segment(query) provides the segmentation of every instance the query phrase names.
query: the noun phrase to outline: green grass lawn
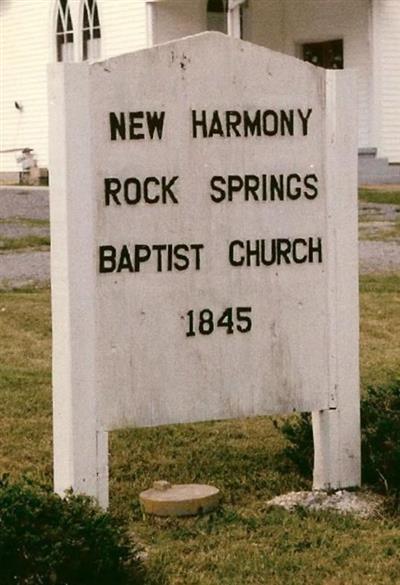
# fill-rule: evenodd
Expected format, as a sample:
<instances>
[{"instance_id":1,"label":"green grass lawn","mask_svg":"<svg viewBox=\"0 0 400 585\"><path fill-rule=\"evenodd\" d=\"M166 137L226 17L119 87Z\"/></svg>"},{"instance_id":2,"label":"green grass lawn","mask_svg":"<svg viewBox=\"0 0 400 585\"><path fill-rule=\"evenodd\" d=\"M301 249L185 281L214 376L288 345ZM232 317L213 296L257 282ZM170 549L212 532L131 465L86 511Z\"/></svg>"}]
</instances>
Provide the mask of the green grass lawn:
<instances>
[{"instance_id":1,"label":"green grass lawn","mask_svg":"<svg viewBox=\"0 0 400 585\"><path fill-rule=\"evenodd\" d=\"M364 202L373 203L391 204L396 205L400 205L400 191L390 190L375 190L372 188L362 188L358 190L359 200Z\"/></svg>"},{"instance_id":2,"label":"green grass lawn","mask_svg":"<svg viewBox=\"0 0 400 585\"><path fill-rule=\"evenodd\" d=\"M17 225L28 227L44 227L49 228L50 224L49 220L43 219L23 218L14 216L14 217L4 218L0 219L0 225Z\"/></svg>"},{"instance_id":3,"label":"green grass lawn","mask_svg":"<svg viewBox=\"0 0 400 585\"><path fill-rule=\"evenodd\" d=\"M0 251L19 251L48 250L50 245L50 236L42 236L28 235L30 236L14 237L10 237L0 236Z\"/></svg>"},{"instance_id":4,"label":"green grass lawn","mask_svg":"<svg viewBox=\"0 0 400 585\"><path fill-rule=\"evenodd\" d=\"M375 222L361 222L359 225L359 240L382 241L395 241L400 239L400 220L393 222L383 222L379 220Z\"/></svg>"},{"instance_id":5,"label":"green grass lawn","mask_svg":"<svg viewBox=\"0 0 400 585\"><path fill-rule=\"evenodd\" d=\"M398 241L400 238L400 191L377 191L372 189L359 189L359 240L387 241Z\"/></svg>"},{"instance_id":6,"label":"green grass lawn","mask_svg":"<svg viewBox=\"0 0 400 585\"><path fill-rule=\"evenodd\" d=\"M283 438L268 416L247 420L168 426L151 429L123 430L111 434L111 511L125 518L136 538L145 548L152 584L191 585L308 585L390 585L400 582L400 521L388 515L366 520L338 516L332 513L308 513L301 511L292 514L266 508L265 501L277 494L311 487L310 480L302 478L282 456ZM0 292L0 471L16 478L27 475L49 485L52 479L51 429L50 318L50 292L46 290ZM389 381L400 374L400 274L361 278L361 386ZM138 493L157 479L167 479L172 482L209 482L222 489L223 503L217 512L203 517L182 519L143 518L138 503Z\"/></svg>"},{"instance_id":7,"label":"green grass lawn","mask_svg":"<svg viewBox=\"0 0 400 585\"><path fill-rule=\"evenodd\" d=\"M10 226L27 230L30 228L42 228L43 232L49 230L49 221L47 220L14 217L12 218L0 219L0 252L13 252L26 251L49 250L50 244L50 236L46 234L38 234L30 233L13 237L8 236L1 233L2 226Z\"/></svg>"}]
</instances>

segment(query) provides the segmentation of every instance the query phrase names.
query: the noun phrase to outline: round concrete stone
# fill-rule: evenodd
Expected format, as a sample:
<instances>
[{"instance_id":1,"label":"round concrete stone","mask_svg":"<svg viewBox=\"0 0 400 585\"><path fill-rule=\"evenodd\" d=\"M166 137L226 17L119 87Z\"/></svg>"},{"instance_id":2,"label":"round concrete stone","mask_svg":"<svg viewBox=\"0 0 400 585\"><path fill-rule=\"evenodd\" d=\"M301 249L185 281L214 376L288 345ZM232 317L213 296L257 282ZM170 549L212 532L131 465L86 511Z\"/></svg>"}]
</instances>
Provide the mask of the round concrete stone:
<instances>
[{"instance_id":1,"label":"round concrete stone","mask_svg":"<svg viewBox=\"0 0 400 585\"><path fill-rule=\"evenodd\" d=\"M218 505L220 497L220 493L218 489L212 486L200 484L180 484L174 485L160 481L153 484L153 488L142 492L139 497L142 508L145 513L160 516L187 516L210 512Z\"/></svg>"}]
</instances>

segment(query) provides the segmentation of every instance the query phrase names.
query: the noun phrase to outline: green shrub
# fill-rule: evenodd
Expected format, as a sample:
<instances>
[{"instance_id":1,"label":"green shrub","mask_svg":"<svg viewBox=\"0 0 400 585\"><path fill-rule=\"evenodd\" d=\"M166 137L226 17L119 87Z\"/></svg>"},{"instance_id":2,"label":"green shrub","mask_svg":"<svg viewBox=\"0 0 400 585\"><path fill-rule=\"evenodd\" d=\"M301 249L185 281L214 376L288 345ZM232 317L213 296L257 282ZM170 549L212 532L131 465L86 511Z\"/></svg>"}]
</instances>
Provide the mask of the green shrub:
<instances>
[{"instance_id":1,"label":"green shrub","mask_svg":"<svg viewBox=\"0 0 400 585\"><path fill-rule=\"evenodd\" d=\"M372 486L382 489L386 492L399 496L400 492L400 380L396 380L388 385L368 387L366 394L361 400L362 469L363 482ZM303 414L296 417L292 417L283 423L280 427L287 440L287 445L284 450L284 454L294 463L302 474L308 476L312 475L313 461L313 447L311 417L309 414Z\"/></svg>"},{"instance_id":2,"label":"green shrub","mask_svg":"<svg viewBox=\"0 0 400 585\"><path fill-rule=\"evenodd\" d=\"M379 485L389 492L400 494L400 379L385 386L369 387L367 395L361 402L362 452L362 463L363 481L369 484Z\"/></svg>"},{"instance_id":3,"label":"green shrub","mask_svg":"<svg viewBox=\"0 0 400 585\"><path fill-rule=\"evenodd\" d=\"M289 460L293 462L303 476L308 477L312 477L314 452L313 445L313 436L311 420L311 413L300 413L302 414L292 416L284 421L279 427L287 440L287 444L284 449L284 454Z\"/></svg>"},{"instance_id":4,"label":"green shrub","mask_svg":"<svg viewBox=\"0 0 400 585\"><path fill-rule=\"evenodd\" d=\"M0 584L5 585L120 585L125 584L138 585L144 582L144 578L136 547L131 542L124 528L109 514L103 511L88 497L70 494L64 499L50 491L26 482L11 484L6 477L0 480Z\"/></svg>"}]
</instances>

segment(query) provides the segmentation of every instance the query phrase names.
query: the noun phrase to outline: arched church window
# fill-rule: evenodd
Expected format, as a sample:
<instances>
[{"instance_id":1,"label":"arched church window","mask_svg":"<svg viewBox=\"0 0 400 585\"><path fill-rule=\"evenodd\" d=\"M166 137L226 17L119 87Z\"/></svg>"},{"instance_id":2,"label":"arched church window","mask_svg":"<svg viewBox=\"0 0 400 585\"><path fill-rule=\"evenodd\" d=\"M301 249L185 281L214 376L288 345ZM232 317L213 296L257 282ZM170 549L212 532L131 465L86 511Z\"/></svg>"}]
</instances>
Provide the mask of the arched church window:
<instances>
[{"instance_id":1,"label":"arched church window","mask_svg":"<svg viewBox=\"0 0 400 585\"><path fill-rule=\"evenodd\" d=\"M96 0L84 0L83 8L82 45L82 56L83 60L92 60L100 57L101 51L100 53L101 32L98 11Z\"/></svg>"},{"instance_id":2,"label":"arched church window","mask_svg":"<svg viewBox=\"0 0 400 585\"><path fill-rule=\"evenodd\" d=\"M228 4L228 0L208 0L207 7L207 30L216 31L220 32L227 33L227 20Z\"/></svg>"},{"instance_id":3,"label":"arched church window","mask_svg":"<svg viewBox=\"0 0 400 585\"><path fill-rule=\"evenodd\" d=\"M74 60L74 36L71 15L68 0L58 0L56 30L56 41L57 61L69 62Z\"/></svg>"}]
</instances>

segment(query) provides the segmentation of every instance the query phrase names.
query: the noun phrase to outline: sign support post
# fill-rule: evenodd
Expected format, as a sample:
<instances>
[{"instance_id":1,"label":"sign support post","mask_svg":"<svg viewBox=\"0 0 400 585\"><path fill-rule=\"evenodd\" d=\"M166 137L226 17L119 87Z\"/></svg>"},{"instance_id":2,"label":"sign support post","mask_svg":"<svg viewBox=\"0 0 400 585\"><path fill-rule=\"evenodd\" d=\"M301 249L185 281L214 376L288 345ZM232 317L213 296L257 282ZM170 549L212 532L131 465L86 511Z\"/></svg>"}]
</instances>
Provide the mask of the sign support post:
<instances>
[{"instance_id":1,"label":"sign support post","mask_svg":"<svg viewBox=\"0 0 400 585\"><path fill-rule=\"evenodd\" d=\"M326 100L325 163L328 230L328 309L330 313L329 346L329 392L331 404L330 409L312 413L314 441L314 472L313 489L339 489L345 487L360 485L361 479L358 351L359 343L358 320L353 317L358 314L358 283L357 182L357 121L354 104L357 93L356 81L351 72L326 70Z\"/></svg>"},{"instance_id":2,"label":"sign support post","mask_svg":"<svg viewBox=\"0 0 400 585\"><path fill-rule=\"evenodd\" d=\"M108 506L108 456L107 433L98 430L97 415L95 358L95 258L93 247L93 212L94 200L87 194L92 192L92 165L89 99L89 68L86 64L60 65L53 66L50 81L50 118L51 168L58 170L50 175L52 301L53 337L53 413L54 479L55 491L61 495L68 489L94 496L104 508Z\"/></svg>"}]
</instances>

